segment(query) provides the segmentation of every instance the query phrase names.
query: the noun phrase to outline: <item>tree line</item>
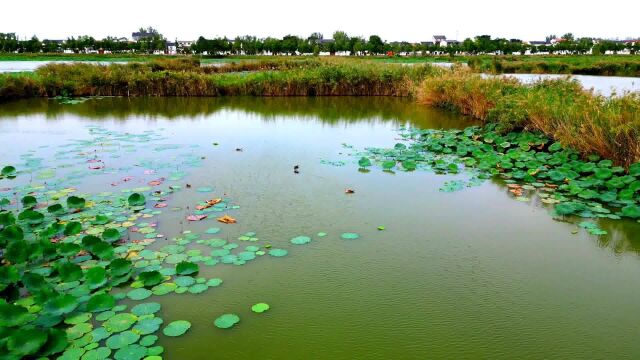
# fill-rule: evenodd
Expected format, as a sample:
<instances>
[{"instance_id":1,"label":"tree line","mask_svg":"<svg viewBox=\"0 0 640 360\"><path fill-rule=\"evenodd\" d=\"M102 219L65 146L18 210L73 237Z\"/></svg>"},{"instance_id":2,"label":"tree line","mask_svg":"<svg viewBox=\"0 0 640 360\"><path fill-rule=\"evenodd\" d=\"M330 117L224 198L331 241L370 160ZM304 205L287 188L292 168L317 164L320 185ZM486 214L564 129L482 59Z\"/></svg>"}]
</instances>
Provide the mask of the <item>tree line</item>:
<instances>
[{"instance_id":1,"label":"tree line","mask_svg":"<svg viewBox=\"0 0 640 360\"><path fill-rule=\"evenodd\" d=\"M576 54L618 52L626 50L634 54L640 52L640 41L632 42L625 42L587 38L575 38L571 32L558 38L554 35L547 36L544 43L527 43L517 39L493 38L487 34L465 39L461 42L453 41L444 46L438 42L428 41L418 43L402 42L385 42L377 35L372 35L367 38L349 35L342 31L336 31L331 38L325 39L321 33L314 33L306 38L288 34L281 39L271 37L263 38L247 35L231 39L224 37L210 38L200 37L189 47L177 46L177 51L186 54L202 54L215 55L238 54L252 55L263 54L285 55L335 53L355 55L382 54L392 53L418 56L430 54L524 54L529 53ZM150 28L139 30L146 35L137 41L126 41L113 37L98 40L88 35L68 38L64 41L40 40L35 36L27 40L19 40L14 33L0 33L0 52L22 52L27 53L72 51L78 53L101 49L114 53L127 52L148 53L167 50L167 40L156 29Z\"/></svg>"}]
</instances>

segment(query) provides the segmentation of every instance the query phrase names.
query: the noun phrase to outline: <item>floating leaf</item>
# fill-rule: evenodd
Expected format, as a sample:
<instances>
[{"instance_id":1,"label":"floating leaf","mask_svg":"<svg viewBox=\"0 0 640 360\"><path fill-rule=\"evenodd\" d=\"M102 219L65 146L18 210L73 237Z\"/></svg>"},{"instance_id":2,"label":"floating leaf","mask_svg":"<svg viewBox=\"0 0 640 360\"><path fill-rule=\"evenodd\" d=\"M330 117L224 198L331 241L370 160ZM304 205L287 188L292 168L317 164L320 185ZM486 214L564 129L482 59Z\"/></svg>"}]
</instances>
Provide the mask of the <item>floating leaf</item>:
<instances>
[{"instance_id":1,"label":"floating leaf","mask_svg":"<svg viewBox=\"0 0 640 360\"><path fill-rule=\"evenodd\" d=\"M86 200L83 198L75 196L70 196L67 200L67 208L79 210L84 208L86 204Z\"/></svg>"},{"instance_id":2,"label":"floating leaf","mask_svg":"<svg viewBox=\"0 0 640 360\"><path fill-rule=\"evenodd\" d=\"M276 257L282 257L287 255L288 253L288 251L283 249L272 249L267 253L270 255Z\"/></svg>"},{"instance_id":3,"label":"floating leaf","mask_svg":"<svg viewBox=\"0 0 640 360\"><path fill-rule=\"evenodd\" d=\"M131 331L124 331L120 333L115 334L108 338L105 345L111 349L120 349L126 346L134 343L138 341L140 337L140 335Z\"/></svg>"},{"instance_id":4,"label":"floating leaf","mask_svg":"<svg viewBox=\"0 0 640 360\"><path fill-rule=\"evenodd\" d=\"M137 344L132 344L124 347L116 351L114 358L116 360L140 360L144 358L147 354L147 348Z\"/></svg>"},{"instance_id":5,"label":"floating leaf","mask_svg":"<svg viewBox=\"0 0 640 360\"><path fill-rule=\"evenodd\" d=\"M360 237L359 234L355 233L343 233L341 236L342 239L348 240L352 240L357 239Z\"/></svg>"},{"instance_id":6,"label":"floating leaf","mask_svg":"<svg viewBox=\"0 0 640 360\"><path fill-rule=\"evenodd\" d=\"M268 304L264 303L257 303L251 307L251 310L256 313L261 313L266 311L270 309L270 307Z\"/></svg>"},{"instance_id":7,"label":"floating leaf","mask_svg":"<svg viewBox=\"0 0 640 360\"><path fill-rule=\"evenodd\" d=\"M184 261L182 261L176 265L176 273L179 275L190 275L198 272L199 270L198 265L192 262Z\"/></svg>"},{"instance_id":8,"label":"floating leaf","mask_svg":"<svg viewBox=\"0 0 640 360\"><path fill-rule=\"evenodd\" d=\"M221 329L228 329L232 327L240 321L240 317L235 314L224 314L216 319L214 322L215 326Z\"/></svg>"},{"instance_id":9,"label":"floating leaf","mask_svg":"<svg viewBox=\"0 0 640 360\"><path fill-rule=\"evenodd\" d=\"M12 331L6 343L7 348L12 354L20 357L30 355L36 354L41 347L46 343L48 336L47 332L37 329L19 329Z\"/></svg>"},{"instance_id":10,"label":"floating leaf","mask_svg":"<svg viewBox=\"0 0 640 360\"><path fill-rule=\"evenodd\" d=\"M135 306L131 309L132 313L138 316L148 315L153 314L157 312L161 309L161 304L160 304L156 302L151 302L147 303L139 304Z\"/></svg>"},{"instance_id":11,"label":"floating leaf","mask_svg":"<svg viewBox=\"0 0 640 360\"><path fill-rule=\"evenodd\" d=\"M169 323L163 330L163 334L167 336L174 337L180 336L184 334L191 327L191 323L185 320L179 320Z\"/></svg>"},{"instance_id":12,"label":"floating leaf","mask_svg":"<svg viewBox=\"0 0 640 360\"><path fill-rule=\"evenodd\" d=\"M144 288L139 288L130 291L127 293L127 297L133 300L143 300L151 296L153 292L149 290Z\"/></svg>"},{"instance_id":13,"label":"floating leaf","mask_svg":"<svg viewBox=\"0 0 640 360\"><path fill-rule=\"evenodd\" d=\"M299 236L297 237L293 238L289 241L293 244L298 245L308 244L307 243L311 242L311 238L306 236Z\"/></svg>"},{"instance_id":14,"label":"floating leaf","mask_svg":"<svg viewBox=\"0 0 640 360\"><path fill-rule=\"evenodd\" d=\"M110 332L121 332L129 329L138 319L138 317L132 314L128 313L121 313L112 317L103 323L103 327Z\"/></svg>"},{"instance_id":15,"label":"floating leaf","mask_svg":"<svg viewBox=\"0 0 640 360\"><path fill-rule=\"evenodd\" d=\"M146 200L144 196L138 193L133 193L128 197L127 201L129 205L130 206L135 207L139 207L147 205L146 204Z\"/></svg>"}]
</instances>

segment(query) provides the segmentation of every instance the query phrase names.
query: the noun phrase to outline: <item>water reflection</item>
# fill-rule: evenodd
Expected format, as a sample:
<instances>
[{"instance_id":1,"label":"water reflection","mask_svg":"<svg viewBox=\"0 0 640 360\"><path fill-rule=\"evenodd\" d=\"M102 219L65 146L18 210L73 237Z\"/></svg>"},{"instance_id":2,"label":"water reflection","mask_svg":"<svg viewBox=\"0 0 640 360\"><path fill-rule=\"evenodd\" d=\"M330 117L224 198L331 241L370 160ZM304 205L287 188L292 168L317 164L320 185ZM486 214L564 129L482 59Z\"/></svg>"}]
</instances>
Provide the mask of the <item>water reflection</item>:
<instances>
[{"instance_id":1,"label":"water reflection","mask_svg":"<svg viewBox=\"0 0 640 360\"><path fill-rule=\"evenodd\" d=\"M109 98L91 99L79 104L71 105L63 104L53 99L32 99L16 101L3 104L0 108L0 117L5 118L34 114L43 114L49 119L62 119L65 114L73 114L92 119L113 118L125 120L132 116L194 119L227 110L241 111L258 116L266 120L284 116L291 116L331 124L339 122L389 121L403 124L409 122L415 126L433 128L459 128L471 125L474 121L452 113L426 107L408 99L384 97L371 98L359 97L299 97L277 98L252 97L214 98L124 98L113 97Z\"/></svg>"}]
</instances>

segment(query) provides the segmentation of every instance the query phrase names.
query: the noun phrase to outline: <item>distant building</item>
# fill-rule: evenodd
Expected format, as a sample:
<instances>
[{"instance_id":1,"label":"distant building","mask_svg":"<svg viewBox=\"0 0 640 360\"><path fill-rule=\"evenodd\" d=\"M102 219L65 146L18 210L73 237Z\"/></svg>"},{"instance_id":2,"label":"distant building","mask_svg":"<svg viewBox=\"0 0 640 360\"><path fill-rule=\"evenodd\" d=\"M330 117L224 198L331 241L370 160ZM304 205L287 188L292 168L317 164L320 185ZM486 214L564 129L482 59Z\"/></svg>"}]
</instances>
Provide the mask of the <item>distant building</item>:
<instances>
[{"instance_id":1,"label":"distant building","mask_svg":"<svg viewBox=\"0 0 640 360\"><path fill-rule=\"evenodd\" d=\"M178 43L174 42L167 42L166 45L167 50L167 54L173 55L177 54L178 47Z\"/></svg>"},{"instance_id":2,"label":"distant building","mask_svg":"<svg viewBox=\"0 0 640 360\"><path fill-rule=\"evenodd\" d=\"M546 41L530 41L529 44L533 46L539 47L540 46L544 46L548 44Z\"/></svg>"},{"instance_id":3,"label":"distant building","mask_svg":"<svg viewBox=\"0 0 640 360\"><path fill-rule=\"evenodd\" d=\"M183 49L187 48L191 48L195 42L196 41L182 41L178 40L177 43L178 48Z\"/></svg>"},{"instance_id":4,"label":"distant building","mask_svg":"<svg viewBox=\"0 0 640 360\"><path fill-rule=\"evenodd\" d=\"M442 35L435 35L433 36L434 40L434 43L442 47L446 47L448 43L447 40L446 36Z\"/></svg>"},{"instance_id":5,"label":"distant building","mask_svg":"<svg viewBox=\"0 0 640 360\"><path fill-rule=\"evenodd\" d=\"M424 41L420 43L423 46L430 47L435 45L436 44L432 41Z\"/></svg>"},{"instance_id":6,"label":"distant building","mask_svg":"<svg viewBox=\"0 0 640 360\"><path fill-rule=\"evenodd\" d=\"M125 43L129 41L128 38L124 37L120 37L118 38L114 38L115 43L116 42Z\"/></svg>"},{"instance_id":7,"label":"distant building","mask_svg":"<svg viewBox=\"0 0 640 360\"><path fill-rule=\"evenodd\" d=\"M139 32L133 32L132 35L132 39L137 42L138 41L154 37L156 34L145 31L141 31Z\"/></svg>"}]
</instances>

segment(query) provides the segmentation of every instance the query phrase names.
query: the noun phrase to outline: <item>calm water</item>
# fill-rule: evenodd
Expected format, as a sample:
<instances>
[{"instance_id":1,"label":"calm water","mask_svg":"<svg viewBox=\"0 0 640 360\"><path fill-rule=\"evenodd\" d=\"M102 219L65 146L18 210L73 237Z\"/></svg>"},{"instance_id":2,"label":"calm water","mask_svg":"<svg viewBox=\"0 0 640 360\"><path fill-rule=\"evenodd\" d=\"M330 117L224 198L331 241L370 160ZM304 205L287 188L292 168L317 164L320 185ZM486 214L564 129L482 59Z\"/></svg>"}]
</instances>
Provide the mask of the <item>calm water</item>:
<instances>
[{"instance_id":1,"label":"calm water","mask_svg":"<svg viewBox=\"0 0 640 360\"><path fill-rule=\"evenodd\" d=\"M76 62L77 61L54 60L48 60L46 61L0 61L0 73L17 72L27 72L34 71L38 68L45 65L50 64L67 64ZM90 63L94 64L107 65L113 63L127 63L125 62L116 62L108 61L104 62L100 61L91 61Z\"/></svg>"},{"instance_id":2,"label":"calm water","mask_svg":"<svg viewBox=\"0 0 640 360\"><path fill-rule=\"evenodd\" d=\"M620 95L626 92L640 92L640 78L632 77L601 76L581 75L573 75L569 76L565 75L543 74L505 74L504 76L513 77L525 83L531 83L543 79L553 79L566 78L568 77L577 81L586 89L592 89L596 92L606 96L611 96L612 94L616 94Z\"/></svg>"},{"instance_id":3,"label":"calm water","mask_svg":"<svg viewBox=\"0 0 640 360\"><path fill-rule=\"evenodd\" d=\"M160 337L167 359L491 359L634 359L640 357L640 264L638 260L640 224L629 222L600 223L611 235L596 237L572 232L576 225L554 221L541 204L514 202L500 184L492 182L450 194L437 189L452 177L419 172L389 174L376 169L362 174L349 153L370 146L392 146L397 142L394 129L406 125L428 128L465 127L467 120L416 105L407 100L380 98L265 99L239 98L235 99L104 99L66 106L42 99L0 105L0 164L14 162L28 150L46 159L58 144L88 137L87 126L101 126L111 130L135 133L151 130L167 136L165 144L187 144L205 160L180 182L214 187L217 195L225 194L242 207L235 214L239 224L222 226L221 237L233 240L246 231L256 231L261 239L290 250L289 256L278 259L260 258L244 266L201 266L201 276L222 278L225 284L199 295L171 295L149 298L164 304L160 316L167 322L182 319L193 322L191 331L179 338ZM184 215L168 212L159 217L161 232L172 237L183 229L199 232L217 224L214 219L181 225ZM81 191L103 191L124 174L104 174L78 185ZM214 328L213 319L225 312L236 312L243 320L231 331ZM187 206L203 200L203 194L186 190L172 200L172 206ZM120 161L129 163L165 157L151 147ZM288 243L289 238L323 231L330 235L297 247ZM257 302L268 302L272 310L259 316L251 313L248 307ZM362 238L351 242L338 239L342 232L358 232ZM343 167L324 164L322 160L347 162ZM345 187L357 190L353 196L344 195ZM302 168L297 176L291 170L296 163ZM385 224L385 232L375 229Z\"/></svg>"}]
</instances>

